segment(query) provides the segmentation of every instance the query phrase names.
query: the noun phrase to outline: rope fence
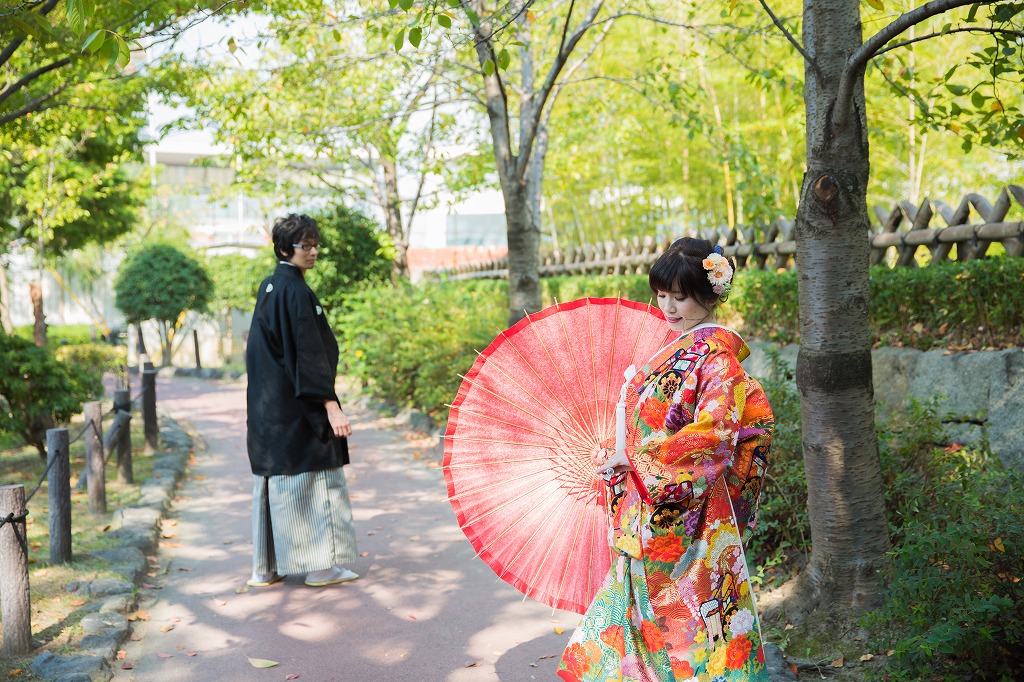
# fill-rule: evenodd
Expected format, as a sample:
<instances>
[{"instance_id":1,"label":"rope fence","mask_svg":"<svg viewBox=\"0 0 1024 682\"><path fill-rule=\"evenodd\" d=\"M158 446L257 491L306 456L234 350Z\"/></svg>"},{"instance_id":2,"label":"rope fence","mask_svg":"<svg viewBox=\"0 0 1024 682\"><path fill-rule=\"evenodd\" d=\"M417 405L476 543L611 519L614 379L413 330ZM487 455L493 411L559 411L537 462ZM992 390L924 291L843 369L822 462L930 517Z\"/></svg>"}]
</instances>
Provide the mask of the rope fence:
<instances>
[{"instance_id":1,"label":"rope fence","mask_svg":"<svg viewBox=\"0 0 1024 682\"><path fill-rule=\"evenodd\" d=\"M85 441L86 463L76 488L87 487L89 513L106 514L105 467L116 449L118 479L125 483L133 483L131 456L132 452L130 421L134 406L141 408L145 426L147 452L156 444L156 371L148 362L142 374L141 387L133 397L128 389L114 390L113 407L103 412L99 401L84 404L85 422L72 439L67 428L50 428L46 433L47 467L26 498L23 484L0 485L0 603L3 607L3 654L22 655L32 651L27 532L28 505L44 482L48 481L50 561L53 565L71 562L71 516L70 445L81 440ZM103 422L112 417L113 422L105 435Z\"/></svg>"}]
</instances>

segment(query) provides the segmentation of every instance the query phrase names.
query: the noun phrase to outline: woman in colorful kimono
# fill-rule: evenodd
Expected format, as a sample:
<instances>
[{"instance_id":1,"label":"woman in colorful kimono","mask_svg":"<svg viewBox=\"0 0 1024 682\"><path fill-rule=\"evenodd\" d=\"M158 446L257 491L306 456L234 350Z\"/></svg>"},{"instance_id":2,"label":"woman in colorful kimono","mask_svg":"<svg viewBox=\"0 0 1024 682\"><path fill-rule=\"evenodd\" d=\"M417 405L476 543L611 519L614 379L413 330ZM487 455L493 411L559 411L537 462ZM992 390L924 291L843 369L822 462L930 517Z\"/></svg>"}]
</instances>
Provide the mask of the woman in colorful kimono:
<instances>
[{"instance_id":1,"label":"woman in colorful kimono","mask_svg":"<svg viewBox=\"0 0 1024 682\"><path fill-rule=\"evenodd\" d=\"M253 479L253 573L247 584L261 588L279 581L287 574L305 574L305 584L318 587L353 580L360 576L341 564L356 560L356 542L348 493L342 466L348 463L347 437L353 432L334 389L340 350L319 301L305 281L305 273L314 266L322 248L318 226L311 217L293 214L277 220L272 229L273 247L279 262L273 274L260 284L246 349L248 426L247 444Z\"/></svg>"},{"instance_id":2,"label":"woman in colorful kimono","mask_svg":"<svg viewBox=\"0 0 1024 682\"><path fill-rule=\"evenodd\" d=\"M716 307L729 294L734 268L717 247L704 240L686 238L676 241L652 266L648 279L668 324L682 335L640 367L626 371L626 446L621 454L602 448L595 451L595 461L610 487L612 568L567 647L558 668L560 679L570 682L768 681L757 614L741 537L754 521L773 428L773 416L761 386L740 367L750 350L736 332L716 323Z\"/></svg>"}]
</instances>

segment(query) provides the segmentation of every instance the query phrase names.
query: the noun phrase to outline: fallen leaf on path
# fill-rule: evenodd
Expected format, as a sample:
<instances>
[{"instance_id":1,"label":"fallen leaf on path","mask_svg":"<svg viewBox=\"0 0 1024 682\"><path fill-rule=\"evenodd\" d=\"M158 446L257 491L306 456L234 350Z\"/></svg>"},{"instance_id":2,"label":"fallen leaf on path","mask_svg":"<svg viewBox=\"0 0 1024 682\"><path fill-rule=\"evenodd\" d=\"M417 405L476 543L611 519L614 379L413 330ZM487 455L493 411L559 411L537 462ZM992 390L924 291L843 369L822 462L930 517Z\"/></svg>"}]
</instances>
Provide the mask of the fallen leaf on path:
<instances>
[{"instance_id":1,"label":"fallen leaf on path","mask_svg":"<svg viewBox=\"0 0 1024 682\"><path fill-rule=\"evenodd\" d=\"M376 534L376 531L374 530L370 530L372 531L367 531L367 536L372 536Z\"/></svg>"},{"instance_id":2,"label":"fallen leaf on path","mask_svg":"<svg viewBox=\"0 0 1024 682\"><path fill-rule=\"evenodd\" d=\"M162 626L158 629L162 632L168 632L173 630L175 626L172 624L167 624Z\"/></svg>"},{"instance_id":3,"label":"fallen leaf on path","mask_svg":"<svg viewBox=\"0 0 1024 682\"><path fill-rule=\"evenodd\" d=\"M161 537L166 538L171 538L175 537L176 533L176 531L164 531L161 533Z\"/></svg>"},{"instance_id":4,"label":"fallen leaf on path","mask_svg":"<svg viewBox=\"0 0 1024 682\"><path fill-rule=\"evenodd\" d=\"M832 663L829 664L833 667L840 668L844 666L844 658L845 657L841 656L830 662Z\"/></svg>"},{"instance_id":5,"label":"fallen leaf on path","mask_svg":"<svg viewBox=\"0 0 1024 682\"><path fill-rule=\"evenodd\" d=\"M798 666L794 663L788 663L788 667L794 675L797 675L799 670Z\"/></svg>"},{"instance_id":6,"label":"fallen leaf on path","mask_svg":"<svg viewBox=\"0 0 1024 682\"><path fill-rule=\"evenodd\" d=\"M176 650L182 651L186 649L187 647L183 645L178 645L174 648L176 648Z\"/></svg>"},{"instance_id":7,"label":"fallen leaf on path","mask_svg":"<svg viewBox=\"0 0 1024 682\"><path fill-rule=\"evenodd\" d=\"M138 620L143 621L148 621L150 618L149 613L141 609L127 615L127 620L132 621Z\"/></svg>"},{"instance_id":8,"label":"fallen leaf on path","mask_svg":"<svg viewBox=\"0 0 1024 682\"><path fill-rule=\"evenodd\" d=\"M409 613L408 618L412 620L416 620L416 616L412 614L410 614Z\"/></svg>"},{"instance_id":9,"label":"fallen leaf on path","mask_svg":"<svg viewBox=\"0 0 1024 682\"><path fill-rule=\"evenodd\" d=\"M361 552L359 556L362 557L367 557L369 553L368 551L363 551L365 552Z\"/></svg>"},{"instance_id":10,"label":"fallen leaf on path","mask_svg":"<svg viewBox=\"0 0 1024 682\"><path fill-rule=\"evenodd\" d=\"M787 630L791 630L795 627L790 623L786 623L784 630L789 631Z\"/></svg>"},{"instance_id":11,"label":"fallen leaf on path","mask_svg":"<svg viewBox=\"0 0 1024 682\"><path fill-rule=\"evenodd\" d=\"M252 667L259 668L268 668L276 666L279 664L277 661L247 657L249 662Z\"/></svg>"},{"instance_id":12,"label":"fallen leaf on path","mask_svg":"<svg viewBox=\"0 0 1024 682\"><path fill-rule=\"evenodd\" d=\"M249 592L249 588L244 586L243 587L237 588L235 591L236 594L241 594Z\"/></svg>"},{"instance_id":13,"label":"fallen leaf on path","mask_svg":"<svg viewBox=\"0 0 1024 682\"><path fill-rule=\"evenodd\" d=\"M554 630L555 633L560 635L564 633L564 628L559 627L555 627Z\"/></svg>"},{"instance_id":14,"label":"fallen leaf on path","mask_svg":"<svg viewBox=\"0 0 1024 682\"><path fill-rule=\"evenodd\" d=\"M121 664L120 668L126 670L132 670L134 666L130 663L130 662L126 661Z\"/></svg>"},{"instance_id":15,"label":"fallen leaf on path","mask_svg":"<svg viewBox=\"0 0 1024 682\"><path fill-rule=\"evenodd\" d=\"M179 617L172 617L168 618L169 623L170 622L175 623L181 622L181 618Z\"/></svg>"},{"instance_id":16,"label":"fallen leaf on path","mask_svg":"<svg viewBox=\"0 0 1024 682\"><path fill-rule=\"evenodd\" d=\"M194 474L193 479L198 480L205 480L206 478L206 476L202 475L195 475Z\"/></svg>"},{"instance_id":17,"label":"fallen leaf on path","mask_svg":"<svg viewBox=\"0 0 1024 682\"><path fill-rule=\"evenodd\" d=\"M128 638L132 641L142 641L142 637L134 633Z\"/></svg>"},{"instance_id":18,"label":"fallen leaf on path","mask_svg":"<svg viewBox=\"0 0 1024 682\"><path fill-rule=\"evenodd\" d=\"M286 682L288 681L295 680L299 679L299 675L294 673L288 675L284 678Z\"/></svg>"},{"instance_id":19,"label":"fallen leaf on path","mask_svg":"<svg viewBox=\"0 0 1024 682\"><path fill-rule=\"evenodd\" d=\"M177 570L180 571L191 571L194 570L190 567L178 567Z\"/></svg>"},{"instance_id":20,"label":"fallen leaf on path","mask_svg":"<svg viewBox=\"0 0 1024 682\"><path fill-rule=\"evenodd\" d=\"M77 599L71 602L71 606L76 607L84 605L87 601L83 599Z\"/></svg>"},{"instance_id":21,"label":"fallen leaf on path","mask_svg":"<svg viewBox=\"0 0 1024 682\"><path fill-rule=\"evenodd\" d=\"M464 667L467 668L472 668L481 665L481 661L473 661L471 662L467 662Z\"/></svg>"},{"instance_id":22,"label":"fallen leaf on path","mask_svg":"<svg viewBox=\"0 0 1024 682\"><path fill-rule=\"evenodd\" d=\"M226 601L215 597L213 599L214 603L218 606L224 606L228 603Z\"/></svg>"},{"instance_id":23,"label":"fallen leaf on path","mask_svg":"<svg viewBox=\"0 0 1024 682\"><path fill-rule=\"evenodd\" d=\"M174 657L173 656L173 654L166 653L162 652L157 652L157 657L165 659Z\"/></svg>"},{"instance_id":24,"label":"fallen leaf on path","mask_svg":"<svg viewBox=\"0 0 1024 682\"><path fill-rule=\"evenodd\" d=\"M418 535L414 535L409 538L410 541L414 541L415 542L420 540L420 536Z\"/></svg>"},{"instance_id":25,"label":"fallen leaf on path","mask_svg":"<svg viewBox=\"0 0 1024 682\"><path fill-rule=\"evenodd\" d=\"M556 654L548 654L550 655L546 655L540 656L538 660L542 660L554 658Z\"/></svg>"},{"instance_id":26,"label":"fallen leaf on path","mask_svg":"<svg viewBox=\"0 0 1024 682\"><path fill-rule=\"evenodd\" d=\"M862 662L866 662L871 660L874 658L873 654L868 653L861 656L859 660Z\"/></svg>"},{"instance_id":27,"label":"fallen leaf on path","mask_svg":"<svg viewBox=\"0 0 1024 682\"><path fill-rule=\"evenodd\" d=\"M179 548L182 546L178 543L166 542L160 542L159 545L160 547L173 548Z\"/></svg>"},{"instance_id":28,"label":"fallen leaf on path","mask_svg":"<svg viewBox=\"0 0 1024 682\"><path fill-rule=\"evenodd\" d=\"M189 652L185 655L189 657L193 657L197 656L197 654L196 652Z\"/></svg>"},{"instance_id":29,"label":"fallen leaf on path","mask_svg":"<svg viewBox=\"0 0 1024 682\"><path fill-rule=\"evenodd\" d=\"M166 526L176 526L178 522L174 519L166 519L161 523Z\"/></svg>"},{"instance_id":30,"label":"fallen leaf on path","mask_svg":"<svg viewBox=\"0 0 1024 682\"><path fill-rule=\"evenodd\" d=\"M886 651L886 656L892 656L895 654L895 650L891 649Z\"/></svg>"},{"instance_id":31,"label":"fallen leaf on path","mask_svg":"<svg viewBox=\"0 0 1024 682\"><path fill-rule=\"evenodd\" d=\"M143 582L145 583L142 583L142 587L148 589L157 589L159 588L155 585L148 583Z\"/></svg>"},{"instance_id":32,"label":"fallen leaf on path","mask_svg":"<svg viewBox=\"0 0 1024 682\"><path fill-rule=\"evenodd\" d=\"M227 540L222 543L222 544L226 545L230 545L233 544L233 540Z\"/></svg>"}]
</instances>

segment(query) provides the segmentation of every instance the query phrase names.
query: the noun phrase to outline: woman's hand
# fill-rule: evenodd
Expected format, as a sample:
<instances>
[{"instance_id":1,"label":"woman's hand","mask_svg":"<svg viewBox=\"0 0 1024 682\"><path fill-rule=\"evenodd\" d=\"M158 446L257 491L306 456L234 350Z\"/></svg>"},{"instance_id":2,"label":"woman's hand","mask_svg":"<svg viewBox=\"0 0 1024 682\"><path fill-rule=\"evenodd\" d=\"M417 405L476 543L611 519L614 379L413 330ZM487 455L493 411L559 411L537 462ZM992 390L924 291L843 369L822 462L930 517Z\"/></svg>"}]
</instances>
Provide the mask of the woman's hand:
<instances>
[{"instance_id":1,"label":"woman's hand","mask_svg":"<svg viewBox=\"0 0 1024 682\"><path fill-rule=\"evenodd\" d=\"M592 459L599 474L611 469L617 474L633 469L625 454L616 454L612 448L596 447L592 453Z\"/></svg>"},{"instance_id":2,"label":"woman's hand","mask_svg":"<svg viewBox=\"0 0 1024 682\"><path fill-rule=\"evenodd\" d=\"M342 411L338 402L332 400L324 402L332 432L336 437L349 437L352 433L352 429L350 421Z\"/></svg>"}]
</instances>

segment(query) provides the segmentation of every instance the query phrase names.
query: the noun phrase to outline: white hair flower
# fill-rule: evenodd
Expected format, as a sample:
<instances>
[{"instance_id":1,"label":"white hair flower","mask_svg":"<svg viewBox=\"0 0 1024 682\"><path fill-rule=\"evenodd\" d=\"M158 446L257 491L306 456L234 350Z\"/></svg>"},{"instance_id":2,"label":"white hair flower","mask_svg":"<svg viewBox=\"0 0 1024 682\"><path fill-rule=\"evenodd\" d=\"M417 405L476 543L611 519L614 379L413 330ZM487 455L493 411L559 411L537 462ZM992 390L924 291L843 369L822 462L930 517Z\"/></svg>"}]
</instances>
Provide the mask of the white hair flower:
<instances>
[{"instance_id":1,"label":"white hair flower","mask_svg":"<svg viewBox=\"0 0 1024 682\"><path fill-rule=\"evenodd\" d=\"M718 253L712 253L702 261L703 266L707 272L708 279L712 286L713 291L720 296L730 293L731 287L731 282L733 274L733 269L726 258L722 255Z\"/></svg>"}]
</instances>

